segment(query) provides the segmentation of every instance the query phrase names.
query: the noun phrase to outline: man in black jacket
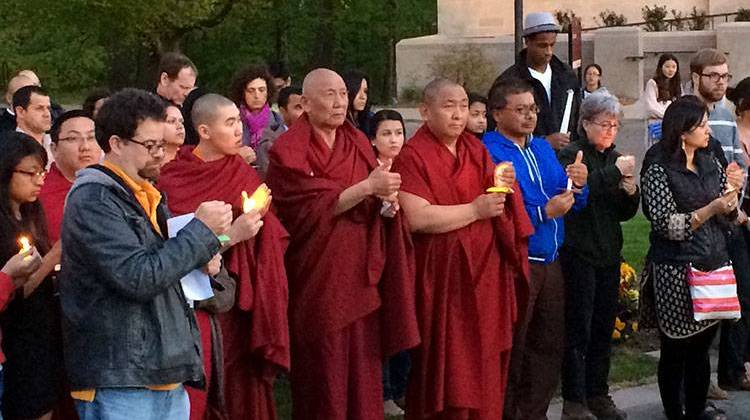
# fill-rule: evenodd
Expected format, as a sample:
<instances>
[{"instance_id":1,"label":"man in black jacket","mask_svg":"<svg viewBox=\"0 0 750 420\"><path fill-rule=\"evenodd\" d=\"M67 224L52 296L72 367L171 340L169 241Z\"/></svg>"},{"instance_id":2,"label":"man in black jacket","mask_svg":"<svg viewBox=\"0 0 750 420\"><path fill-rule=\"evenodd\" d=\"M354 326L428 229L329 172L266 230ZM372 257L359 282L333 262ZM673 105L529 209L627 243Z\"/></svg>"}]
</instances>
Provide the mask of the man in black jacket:
<instances>
[{"instance_id":1,"label":"man in black jacket","mask_svg":"<svg viewBox=\"0 0 750 420\"><path fill-rule=\"evenodd\" d=\"M496 81L514 78L524 79L530 82L534 88L535 101L539 109L538 120L534 134L545 138L557 152L569 143L571 133L575 133L578 120L578 110L580 106L580 91L578 79L570 67L554 55L554 48L560 27L549 12L529 13L525 18L523 34L526 48L520 52L520 59L501 74ZM567 126L561 128L569 91L572 91L573 98L570 116Z\"/></svg>"},{"instance_id":2,"label":"man in black jacket","mask_svg":"<svg viewBox=\"0 0 750 420\"><path fill-rule=\"evenodd\" d=\"M168 238L166 222L169 214L162 196L151 183L158 175L164 155L165 105L154 95L137 89L126 89L112 96L99 111L96 130L97 141L106 153L104 163L81 170L67 200L62 229L63 247L60 280L60 293L66 366L78 413L82 419L124 418L180 420L189 418L189 402L183 383L202 384L204 377L200 353L200 340L194 316L180 285L180 279L194 269L204 268L213 275L218 271L216 256L221 247L217 234L235 235L230 226L232 219L231 206L220 202L201 203L193 218L174 238Z\"/></svg>"}]
</instances>

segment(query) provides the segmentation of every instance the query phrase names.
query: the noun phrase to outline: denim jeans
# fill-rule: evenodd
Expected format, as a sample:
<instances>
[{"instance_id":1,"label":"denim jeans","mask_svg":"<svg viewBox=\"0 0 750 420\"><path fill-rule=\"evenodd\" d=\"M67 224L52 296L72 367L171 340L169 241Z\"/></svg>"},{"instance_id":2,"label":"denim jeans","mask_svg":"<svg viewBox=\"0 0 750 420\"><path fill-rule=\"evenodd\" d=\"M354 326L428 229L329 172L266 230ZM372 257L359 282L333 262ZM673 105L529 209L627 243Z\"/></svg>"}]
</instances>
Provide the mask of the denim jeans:
<instances>
[{"instance_id":1,"label":"denim jeans","mask_svg":"<svg viewBox=\"0 0 750 420\"><path fill-rule=\"evenodd\" d=\"M186 390L181 384L177 389L170 391L154 391L144 388L97 388L94 402L76 401L76 409L81 420L185 420L189 419L190 405Z\"/></svg>"}]
</instances>

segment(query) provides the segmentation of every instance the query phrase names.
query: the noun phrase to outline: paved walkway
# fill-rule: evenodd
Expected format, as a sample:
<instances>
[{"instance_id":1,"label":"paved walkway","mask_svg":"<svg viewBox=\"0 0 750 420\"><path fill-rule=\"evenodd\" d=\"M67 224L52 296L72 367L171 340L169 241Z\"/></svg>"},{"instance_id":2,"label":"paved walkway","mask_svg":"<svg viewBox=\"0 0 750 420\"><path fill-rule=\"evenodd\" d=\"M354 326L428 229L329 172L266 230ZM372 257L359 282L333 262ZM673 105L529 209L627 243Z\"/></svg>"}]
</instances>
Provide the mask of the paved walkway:
<instances>
[{"instance_id":1,"label":"paved walkway","mask_svg":"<svg viewBox=\"0 0 750 420\"><path fill-rule=\"evenodd\" d=\"M662 410L657 384L651 384L637 387L622 389L613 393L613 397L617 405L628 413L628 420L666 420ZM729 400L715 402L717 406L725 411L729 420L750 420L750 392L731 392ZM563 404L559 402L550 406L547 417L551 420L559 420Z\"/></svg>"}]
</instances>

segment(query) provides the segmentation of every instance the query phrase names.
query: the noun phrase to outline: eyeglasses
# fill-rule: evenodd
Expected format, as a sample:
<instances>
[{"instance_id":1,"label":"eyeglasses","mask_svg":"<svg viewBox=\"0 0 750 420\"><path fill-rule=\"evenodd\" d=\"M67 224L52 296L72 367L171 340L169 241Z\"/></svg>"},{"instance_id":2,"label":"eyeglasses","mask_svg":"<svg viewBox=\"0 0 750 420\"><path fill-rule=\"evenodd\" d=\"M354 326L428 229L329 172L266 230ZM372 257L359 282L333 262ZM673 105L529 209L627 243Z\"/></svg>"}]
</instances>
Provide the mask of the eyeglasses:
<instances>
[{"instance_id":1,"label":"eyeglasses","mask_svg":"<svg viewBox=\"0 0 750 420\"><path fill-rule=\"evenodd\" d=\"M524 116L536 115L539 114L540 110L535 104L530 106L520 106L513 108L504 107L503 109L507 109L512 111L519 115Z\"/></svg>"},{"instance_id":2,"label":"eyeglasses","mask_svg":"<svg viewBox=\"0 0 750 420\"><path fill-rule=\"evenodd\" d=\"M590 123L599 127L603 130L607 131L612 130L617 130L620 128L620 124L618 123L602 122L598 122L590 121Z\"/></svg>"},{"instance_id":3,"label":"eyeglasses","mask_svg":"<svg viewBox=\"0 0 750 420\"><path fill-rule=\"evenodd\" d=\"M701 76L709 78L709 80L715 83L720 81L721 80L725 80L729 83L732 79L733 75L729 73L722 74L713 72L715 73L706 74L702 73L701 72Z\"/></svg>"},{"instance_id":4,"label":"eyeglasses","mask_svg":"<svg viewBox=\"0 0 750 420\"><path fill-rule=\"evenodd\" d=\"M59 138L59 141L74 143L78 143L79 145L87 143L95 143L96 139L94 135L90 135L92 136L71 136L63 138Z\"/></svg>"},{"instance_id":5,"label":"eyeglasses","mask_svg":"<svg viewBox=\"0 0 750 420\"><path fill-rule=\"evenodd\" d=\"M142 142L132 138L128 139L125 139L139 145L145 148L150 155L155 155L159 152L164 153L166 146L166 142L156 143L157 142L148 141Z\"/></svg>"},{"instance_id":6,"label":"eyeglasses","mask_svg":"<svg viewBox=\"0 0 750 420\"><path fill-rule=\"evenodd\" d=\"M32 171L20 170L19 169L12 171L15 173L19 173L30 177L34 180L43 179L47 176L47 171L44 170L40 171Z\"/></svg>"}]
</instances>

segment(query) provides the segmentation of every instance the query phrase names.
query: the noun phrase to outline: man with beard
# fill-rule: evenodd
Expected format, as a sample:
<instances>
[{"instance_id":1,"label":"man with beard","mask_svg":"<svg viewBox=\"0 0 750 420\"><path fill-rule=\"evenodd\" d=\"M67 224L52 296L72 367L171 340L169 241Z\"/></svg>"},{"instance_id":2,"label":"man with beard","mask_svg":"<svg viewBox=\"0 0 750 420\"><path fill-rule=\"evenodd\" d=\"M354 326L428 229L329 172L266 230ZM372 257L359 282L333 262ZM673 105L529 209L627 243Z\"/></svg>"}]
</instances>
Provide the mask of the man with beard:
<instances>
[{"instance_id":1,"label":"man with beard","mask_svg":"<svg viewBox=\"0 0 750 420\"><path fill-rule=\"evenodd\" d=\"M382 363L390 356L418 344L413 295L413 255L405 224L397 211L400 177L388 170L389 162L378 165L373 149L364 135L346 120L348 97L343 78L329 69L316 69L307 75L303 83L302 101L305 112L275 143L271 150L267 179L273 191L281 219L291 235L291 242L285 259L289 280L289 318L292 358L291 383L294 419L315 420L383 420ZM384 200L392 204L383 207Z\"/></svg>"},{"instance_id":2,"label":"man with beard","mask_svg":"<svg viewBox=\"0 0 750 420\"><path fill-rule=\"evenodd\" d=\"M732 76L729 72L727 57L716 49L704 49L697 52L690 61L690 68L694 94L706 104L709 110L709 125L711 129L711 137L719 142L723 151L723 156L729 164L727 168L727 175L737 171L737 167L747 168L747 152L743 149L733 113L723 103L727 88ZM718 384L722 390L750 390L750 382L747 378L744 366L745 354L750 333L750 254L750 231L734 225L729 241L729 251L737 282L737 290L741 305L742 316L739 321L726 321L722 323L718 370ZM741 224L747 224L747 216L741 209L739 219ZM709 392L721 396L722 392L714 389ZM741 190L742 183L734 182L733 185L741 185L736 189Z\"/></svg>"},{"instance_id":3,"label":"man with beard","mask_svg":"<svg viewBox=\"0 0 750 420\"><path fill-rule=\"evenodd\" d=\"M227 98L216 94L206 94L196 101L191 111L193 124L200 138L199 145L182 147L173 161L165 166L158 185L169 197L169 209L176 214L191 213L203 201L220 200L231 204L238 217L230 230L223 257L226 271L237 281L236 293L228 299L237 303L219 311L202 301L196 303L196 315L203 345L207 390L189 390L192 420L203 420L208 414L230 419L272 420L276 418L273 396L273 382L279 373L288 371L290 365L287 313L287 282L284 266L284 257L288 236L275 215L266 207L243 214L242 191L252 194L261 184L258 174L239 154L242 143L242 124L238 107Z\"/></svg>"},{"instance_id":4,"label":"man with beard","mask_svg":"<svg viewBox=\"0 0 750 420\"><path fill-rule=\"evenodd\" d=\"M218 238L229 230L232 219L231 206L222 202L206 202L196 206L195 217L173 238L168 238L166 222L169 215L161 194L152 184L159 174L164 154L165 108L159 97L141 90L125 89L111 97L103 106L97 118L96 139L105 154L104 164L81 170L67 198L62 230L63 256L59 283L67 374L79 416L84 419L126 418L184 420L189 414L189 402L183 383L203 385L204 377L201 361L200 338L193 313L180 286L180 279L192 270L204 268L220 250L221 244ZM219 269L213 264L207 271L214 273Z\"/></svg>"}]
</instances>

